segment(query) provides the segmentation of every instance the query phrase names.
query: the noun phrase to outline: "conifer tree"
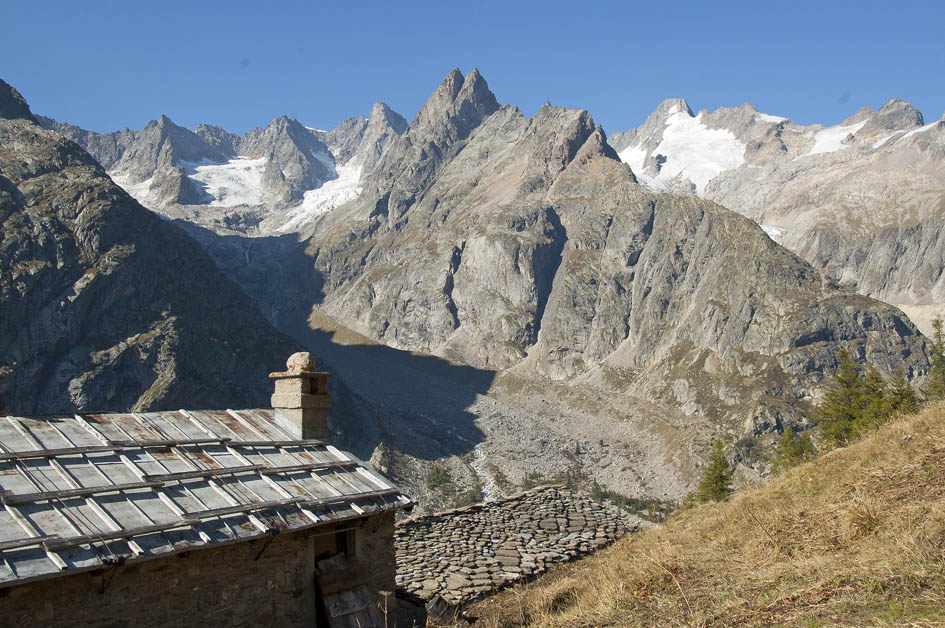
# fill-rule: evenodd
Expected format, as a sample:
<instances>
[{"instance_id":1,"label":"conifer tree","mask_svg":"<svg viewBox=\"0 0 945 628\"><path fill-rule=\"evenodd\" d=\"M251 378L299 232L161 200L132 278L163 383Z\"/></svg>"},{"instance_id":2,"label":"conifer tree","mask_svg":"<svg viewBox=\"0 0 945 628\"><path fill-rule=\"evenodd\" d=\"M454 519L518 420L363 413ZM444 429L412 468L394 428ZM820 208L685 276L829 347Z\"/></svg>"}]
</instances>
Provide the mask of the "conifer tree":
<instances>
[{"instance_id":1,"label":"conifer tree","mask_svg":"<svg viewBox=\"0 0 945 628\"><path fill-rule=\"evenodd\" d=\"M927 398L931 400L941 399L945 399L945 333L943 333L943 322L941 318L936 318L932 323L934 331L933 336L933 344L931 360L931 369L929 373L929 381L925 391Z\"/></svg>"},{"instance_id":2,"label":"conifer tree","mask_svg":"<svg viewBox=\"0 0 945 628\"><path fill-rule=\"evenodd\" d=\"M724 447L721 441L715 441L710 455L709 462L702 475L694 496L695 502L704 503L711 501L726 501L733 492L732 483L733 475L725 456Z\"/></svg>"},{"instance_id":3,"label":"conifer tree","mask_svg":"<svg viewBox=\"0 0 945 628\"><path fill-rule=\"evenodd\" d=\"M860 414L860 407L862 403L862 388L859 375L846 350L840 350L837 355L839 365L825 393L823 401L816 409L822 436L827 443L836 446L844 445L855 436L855 423Z\"/></svg>"},{"instance_id":4,"label":"conifer tree","mask_svg":"<svg viewBox=\"0 0 945 628\"><path fill-rule=\"evenodd\" d=\"M919 406L918 398L915 391L901 371L898 371L890 383L890 388L888 392L889 404L891 412L897 412L906 414L915 412Z\"/></svg>"},{"instance_id":5,"label":"conifer tree","mask_svg":"<svg viewBox=\"0 0 945 628\"><path fill-rule=\"evenodd\" d=\"M889 397L886 392L886 384L879 372L871 364L867 364L863 375L860 379L858 395L858 402L855 408L857 414L853 427L853 436L858 437L867 431L885 422L892 413Z\"/></svg>"}]
</instances>

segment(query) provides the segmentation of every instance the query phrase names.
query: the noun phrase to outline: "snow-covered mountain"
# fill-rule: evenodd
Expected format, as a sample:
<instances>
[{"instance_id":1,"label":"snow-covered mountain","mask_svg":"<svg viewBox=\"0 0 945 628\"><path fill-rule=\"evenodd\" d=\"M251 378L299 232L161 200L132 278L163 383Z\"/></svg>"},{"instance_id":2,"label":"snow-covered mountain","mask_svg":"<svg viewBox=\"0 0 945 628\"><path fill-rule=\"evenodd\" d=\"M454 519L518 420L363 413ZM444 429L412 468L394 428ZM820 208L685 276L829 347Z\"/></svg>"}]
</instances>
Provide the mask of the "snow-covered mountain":
<instances>
[{"instance_id":1,"label":"snow-covered mountain","mask_svg":"<svg viewBox=\"0 0 945 628\"><path fill-rule=\"evenodd\" d=\"M945 216L945 118L927 124L920 112L907 102L894 98L877 111L865 107L837 125L797 125L787 118L762 113L750 104L693 114L685 100L675 99L662 102L641 127L612 135L609 141L643 184L651 189L704 196L759 222L769 235L844 285L901 307L927 331L932 317L945 313L945 255L943 251Z\"/></svg>"},{"instance_id":2,"label":"snow-covered mountain","mask_svg":"<svg viewBox=\"0 0 945 628\"><path fill-rule=\"evenodd\" d=\"M195 132L177 125L164 115L141 130L99 134L43 117L40 122L79 143L107 168L114 181L147 207L171 217L183 218L206 227L257 233L272 233L296 230L322 214L356 197L361 191L361 176L371 171L393 140L407 128L406 120L383 103L375 103L369 117L350 118L328 132L309 127L285 116L276 117L270 124L238 136L215 126L199 125Z\"/></svg>"}]
</instances>

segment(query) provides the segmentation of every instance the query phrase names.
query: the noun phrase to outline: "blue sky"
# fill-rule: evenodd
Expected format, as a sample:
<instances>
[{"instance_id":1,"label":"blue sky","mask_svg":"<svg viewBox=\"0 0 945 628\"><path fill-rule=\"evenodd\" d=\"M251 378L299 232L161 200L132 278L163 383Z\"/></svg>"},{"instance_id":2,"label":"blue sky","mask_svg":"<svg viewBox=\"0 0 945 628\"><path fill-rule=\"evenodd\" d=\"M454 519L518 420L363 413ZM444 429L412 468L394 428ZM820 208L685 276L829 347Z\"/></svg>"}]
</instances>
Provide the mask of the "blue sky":
<instances>
[{"instance_id":1,"label":"blue sky","mask_svg":"<svg viewBox=\"0 0 945 628\"><path fill-rule=\"evenodd\" d=\"M0 40L0 77L20 89L35 111L97 131L140 127L163 112L185 127L208 121L241 133L284 113L319 128L329 128L349 116L366 114L375 100L383 100L410 119L452 67L465 71L478 67L500 102L517 105L529 116L547 99L554 105L588 109L609 132L637 126L664 98L685 97L695 111L752 102L763 112L786 116L800 123L837 123L865 104L876 108L895 96L914 103L931 122L945 111L945 1L783 2L555 2L239 2L44 2L40 0L3 6L4 35Z\"/></svg>"}]
</instances>

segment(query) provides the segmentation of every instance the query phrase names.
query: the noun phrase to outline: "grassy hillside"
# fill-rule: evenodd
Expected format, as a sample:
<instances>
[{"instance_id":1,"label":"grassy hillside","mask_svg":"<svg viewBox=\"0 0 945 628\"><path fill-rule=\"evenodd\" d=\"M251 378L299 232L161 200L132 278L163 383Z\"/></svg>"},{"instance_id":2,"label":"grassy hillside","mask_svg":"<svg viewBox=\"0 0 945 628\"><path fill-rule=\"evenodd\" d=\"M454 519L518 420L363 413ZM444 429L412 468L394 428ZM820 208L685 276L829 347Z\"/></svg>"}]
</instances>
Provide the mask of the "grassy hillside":
<instances>
[{"instance_id":1,"label":"grassy hillside","mask_svg":"<svg viewBox=\"0 0 945 628\"><path fill-rule=\"evenodd\" d=\"M881 428L855 444L788 471L763 487L737 494L729 503L704 505L678 514L661 527L626 538L588 560L561 568L535 582L496 596L469 610L482 627L549 626L564 627L617 626L945 626L945 404L938 404Z\"/></svg>"}]
</instances>

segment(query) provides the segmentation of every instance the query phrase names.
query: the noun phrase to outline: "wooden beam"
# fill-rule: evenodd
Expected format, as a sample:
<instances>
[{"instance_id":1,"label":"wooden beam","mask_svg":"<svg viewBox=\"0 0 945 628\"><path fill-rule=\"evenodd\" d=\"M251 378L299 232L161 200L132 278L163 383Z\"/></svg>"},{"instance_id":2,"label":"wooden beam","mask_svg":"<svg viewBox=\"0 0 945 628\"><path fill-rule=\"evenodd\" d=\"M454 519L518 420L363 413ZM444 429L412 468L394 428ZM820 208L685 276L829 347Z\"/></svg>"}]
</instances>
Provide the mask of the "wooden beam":
<instances>
[{"instance_id":1,"label":"wooden beam","mask_svg":"<svg viewBox=\"0 0 945 628\"><path fill-rule=\"evenodd\" d=\"M53 499L64 499L78 497L85 497L100 494L145 488L153 488L163 486L163 481L149 481L147 482L137 482L122 484L118 484L50 491L19 494L10 494L0 495L0 503L14 505L26 504Z\"/></svg>"},{"instance_id":2,"label":"wooden beam","mask_svg":"<svg viewBox=\"0 0 945 628\"><path fill-rule=\"evenodd\" d=\"M91 535L83 535L43 541L42 545L49 551L58 551L71 548L80 545L98 542L106 542L111 540L126 539L144 535L163 532L178 528L189 527L201 524L200 520L182 519L177 521L112 531Z\"/></svg>"},{"instance_id":3,"label":"wooden beam","mask_svg":"<svg viewBox=\"0 0 945 628\"><path fill-rule=\"evenodd\" d=\"M59 536L55 534L50 535L45 535L21 539L18 539L0 542L0 551L15 549L36 545L37 546L41 546L43 542L53 540L59 538Z\"/></svg>"},{"instance_id":4,"label":"wooden beam","mask_svg":"<svg viewBox=\"0 0 945 628\"><path fill-rule=\"evenodd\" d=\"M110 442L116 446L131 448L164 448L176 446L210 445L217 444L222 445L228 443L231 439L225 438L208 438L186 439L162 439L141 441L131 440L110 440Z\"/></svg>"},{"instance_id":5,"label":"wooden beam","mask_svg":"<svg viewBox=\"0 0 945 628\"><path fill-rule=\"evenodd\" d=\"M274 508L290 506L303 502L307 498L299 497L288 499L276 500L218 508L195 512L189 512L185 515L191 519L196 518L203 519L231 514L246 513Z\"/></svg>"},{"instance_id":6,"label":"wooden beam","mask_svg":"<svg viewBox=\"0 0 945 628\"><path fill-rule=\"evenodd\" d=\"M389 489L358 493L305 501L301 502L301 506L307 508L316 508L341 503L346 503L366 499L383 497L402 493L398 488L391 488Z\"/></svg>"},{"instance_id":7,"label":"wooden beam","mask_svg":"<svg viewBox=\"0 0 945 628\"><path fill-rule=\"evenodd\" d=\"M231 447L311 447L324 446L326 442L318 440L309 439L305 440L231 440L226 444Z\"/></svg>"},{"instance_id":8,"label":"wooden beam","mask_svg":"<svg viewBox=\"0 0 945 628\"><path fill-rule=\"evenodd\" d=\"M270 475L282 473L288 473L300 471L314 471L330 469L342 469L355 467L359 464L353 460L345 462L340 461L334 462L308 463L293 465L270 467L259 472L265 475Z\"/></svg>"},{"instance_id":9,"label":"wooden beam","mask_svg":"<svg viewBox=\"0 0 945 628\"><path fill-rule=\"evenodd\" d=\"M91 453L103 453L145 449L164 449L172 447L177 447L201 445L228 445L230 440L226 438L220 439L208 438L206 439L133 441L129 440L110 440L108 445L100 445L18 451L0 453L0 460L16 460L42 458L50 458L59 456L80 455Z\"/></svg>"},{"instance_id":10,"label":"wooden beam","mask_svg":"<svg viewBox=\"0 0 945 628\"><path fill-rule=\"evenodd\" d=\"M257 464L255 465L245 465L233 467L227 467L215 469L201 469L190 471L161 474L145 474L143 479L146 481L167 482L198 478L209 478L263 470L266 469L266 465Z\"/></svg>"}]
</instances>

